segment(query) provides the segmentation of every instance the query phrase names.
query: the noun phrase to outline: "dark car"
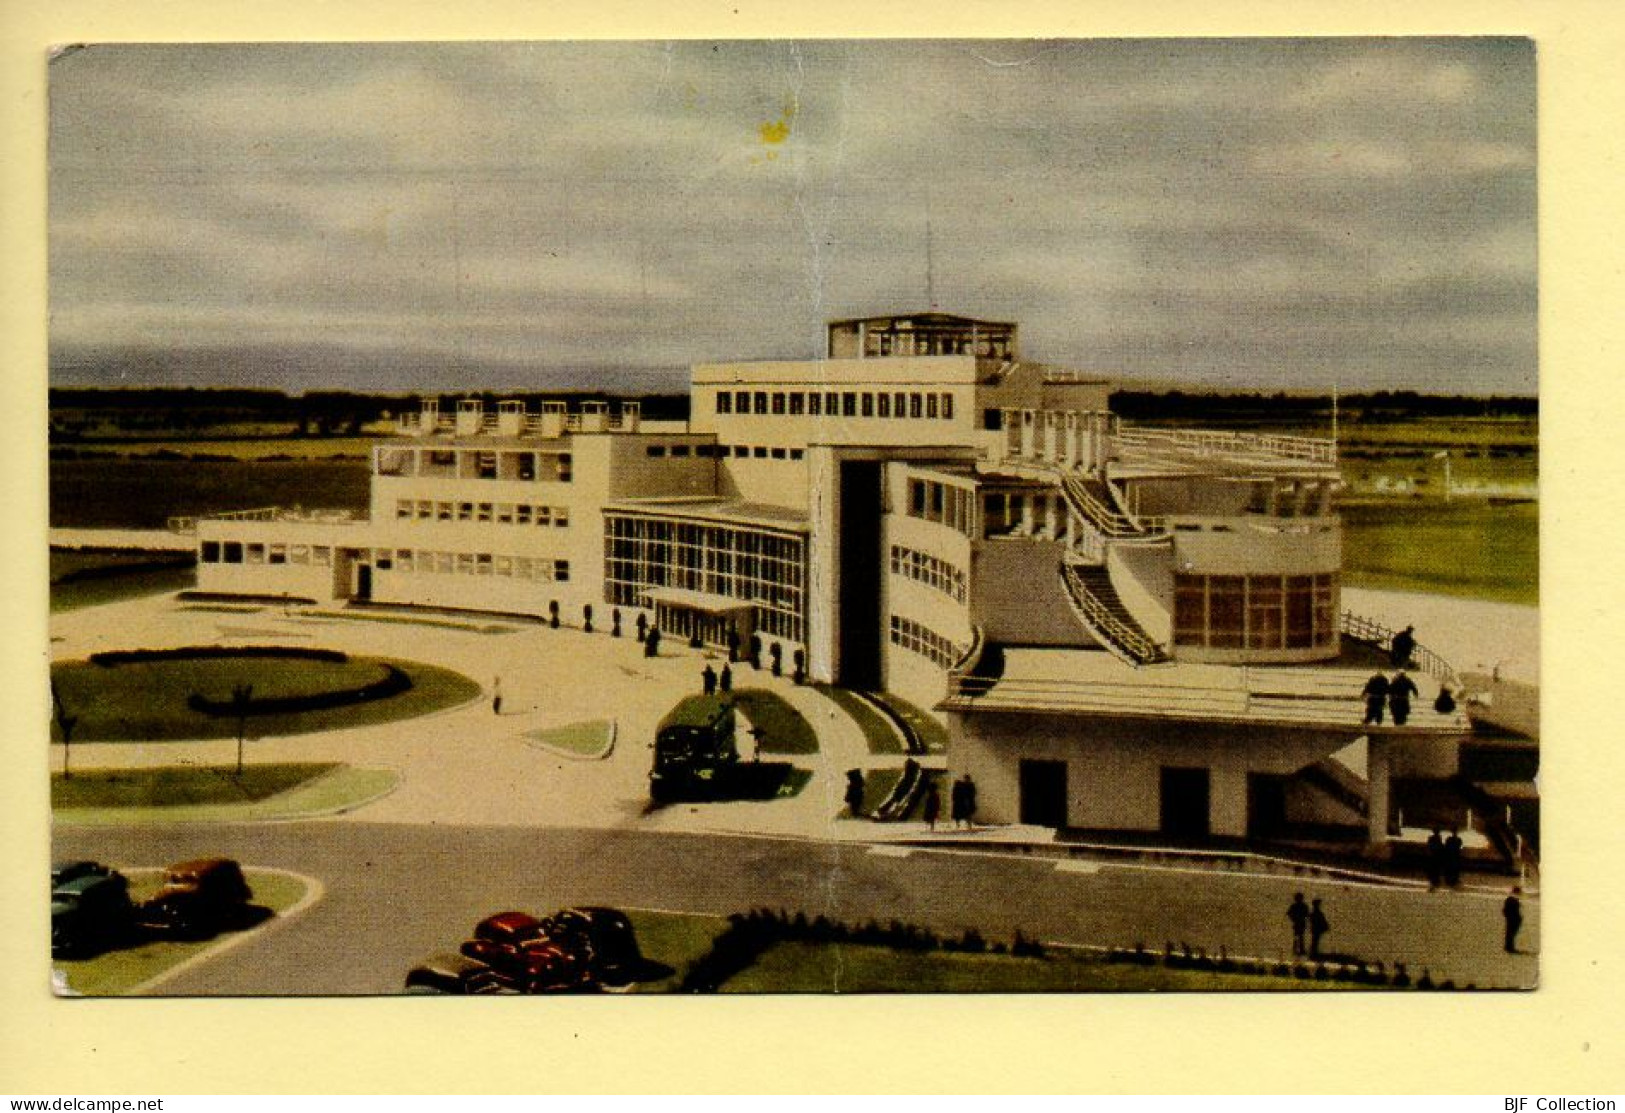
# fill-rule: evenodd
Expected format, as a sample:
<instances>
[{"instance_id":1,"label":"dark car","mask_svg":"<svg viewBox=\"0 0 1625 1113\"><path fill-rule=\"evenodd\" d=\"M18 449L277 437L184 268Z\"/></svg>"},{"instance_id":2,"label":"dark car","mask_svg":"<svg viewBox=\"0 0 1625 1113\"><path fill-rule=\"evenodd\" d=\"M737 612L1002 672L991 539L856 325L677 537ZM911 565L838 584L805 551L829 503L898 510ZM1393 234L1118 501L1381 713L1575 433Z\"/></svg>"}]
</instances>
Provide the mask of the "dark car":
<instances>
[{"instance_id":1,"label":"dark car","mask_svg":"<svg viewBox=\"0 0 1625 1113\"><path fill-rule=\"evenodd\" d=\"M243 917L252 895L237 861L223 858L205 858L178 863L166 869L162 889L142 907L142 916L151 926L183 938L202 938L234 925Z\"/></svg>"},{"instance_id":2,"label":"dark car","mask_svg":"<svg viewBox=\"0 0 1625 1113\"><path fill-rule=\"evenodd\" d=\"M129 898L127 878L116 872L101 873L82 873L54 886L51 896L53 957L72 957L98 953L128 940L136 922L135 909Z\"/></svg>"},{"instance_id":3,"label":"dark car","mask_svg":"<svg viewBox=\"0 0 1625 1113\"><path fill-rule=\"evenodd\" d=\"M596 979L611 985L624 985L636 980L646 964L637 943L631 921L622 911L607 907L587 906L566 908L542 922L548 937L585 961Z\"/></svg>"},{"instance_id":4,"label":"dark car","mask_svg":"<svg viewBox=\"0 0 1625 1113\"><path fill-rule=\"evenodd\" d=\"M440 993L464 995L486 993L501 988L488 964L454 953L443 953L432 956L416 966L406 975L405 989Z\"/></svg>"},{"instance_id":5,"label":"dark car","mask_svg":"<svg viewBox=\"0 0 1625 1113\"><path fill-rule=\"evenodd\" d=\"M58 887L77 878L91 876L107 876L113 872L110 868L98 862L90 860L76 860L52 864L51 886L53 891Z\"/></svg>"}]
</instances>

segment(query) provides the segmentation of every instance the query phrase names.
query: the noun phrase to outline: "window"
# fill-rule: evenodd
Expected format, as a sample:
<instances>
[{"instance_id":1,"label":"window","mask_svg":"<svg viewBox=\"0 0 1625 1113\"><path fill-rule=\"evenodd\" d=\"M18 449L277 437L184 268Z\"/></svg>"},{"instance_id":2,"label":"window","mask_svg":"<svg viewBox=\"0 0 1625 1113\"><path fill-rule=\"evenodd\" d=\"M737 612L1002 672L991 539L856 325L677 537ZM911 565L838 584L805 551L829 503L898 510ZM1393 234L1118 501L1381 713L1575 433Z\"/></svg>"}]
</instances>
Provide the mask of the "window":
<instances>
[{"instance_id":1,"label":"window","mask_svg":"<svg viewBox=\"0 0 1625 1113\"><path fill-rule=\"evenodd\" d=\"M484 479L497 479L497 458L495 452L479 452L477 456L477 477Z\"/></svg>"},{"instance_id":2,"label":"window","mask_svg":"<svg viewBox=\"0 0 1625 1113\"><path fill-rule=\"evenodd\" d=\"M246 563L255 564L261 564L265 562L265 545L262 543L247 543L245 551Z\"/></svg>"},{"instance_id":3,"label":"window","mask_svg":"<svg viewBox=\"0 0 1625 1113\"><path fill-rule=\"evenodd\" d=\"M449 502L440 502L436 504L437 508L437 516L440 521L451 521L453 517L453 504Z\"/></svg>"},{"instance_id":4,"label":"window","mask_svg":"<svg viewBox=\"0 0 1625 1113\"><path fill-rule=\"evenodd\" d=\"M268 563L275 565L282 565L287 563L287 548L285 544L274 543L268 546Z\"/></svg>"},{"instance_id":5,"label":"window","mask_svg":"<svg viewBox=\"0 0 1625 1113\"><path fill-rule=\"evenodd\" d=\"M922 395L919 393L911 393L909 397L910 403L910 418L921 418L922 408Z\"/></svg>"},{"instance_id":6,"label":"window","mask_svg":"<svg viewBox=\"0 0 1625 1113\"><path fill-rule=\"evenodd\" d=\"M941 397L941 415L944 420L952 420L953 416L953 395L945 392Z\"/></svg>"},{"instance_id":7,"label":"window","mask_svg":"<svg viewBox=\"0 0 1625 1113\"><path fill-rule=\"evenodd\" d=\"M716 453L713 445L709 444L701 444L694 446L694 453L696 457L705 458L712 458Z\"/></svg>"},{"instance_id":8,"label":"window","mask_svg":"<svg viewBox=\"0 0 1625 1113\"><path fill-rule=\"evenodd\" d=\"M478 504L477 520L480 522L491 522L493 519L493 504L483 502Z\"/></svg>"},{"instance_id":9,"label":"window","mask_svg":"<svg viewBox=\"0 0 1625 1113\"><path fill-rule=\"evenodd\" d=\"M789 413L792 415L803 415L805 408L805 401L806 397L800 390L789 394Z\"/></svg>"},{"instance_id":10,"label":"window","mask_svg":"<svg viewBox=\"0 0 1625 1113\"><path fill-rule=\"evenodd\" d=\"M200 561L207 563L219 563L221 558L221 544L216 541L204 541L201 545Z\"/></svg>"},{"instance_id":11,"label":"window","mask_svg":"<svg viewBox=\"0 0 1625 1113\"><path fill-rule=\"evenodd\" d=\"M396 554L396 563L398 568L403 571L410 572L414 570L414 554L413 550L407 549L399 549Z\"/></svg>"},{"instance_id":12,"label":"window","mask_svg":"<svg viewBox=\"0 0 1625 1113\"><path fill-rule=\"evenodd\" d=\"M416 505L416 514L417 520L422 521L432 520L435 512L434 502L427 500L419 500Z\"/></svg>"},{"instance_id":13,"label":"window","mask_svg":"<svg viewBox=\"0 0 1625 1113\"><path fill-rule=\"evenodd\" d=\"M518 455L517 478L522 481L533 481L536 477L536 456L532 453L522 453Z\"/></svg>"},{"instance_id":14,"label":"window","mask_svg":"<svg viewBox=\"0 0 1625 1113\"><path fill-rule=\"evenodd\" d=\"M513 574L513 558L509 556L497 555L494 562L494 573L499 576L511 577Z\"/></svg>"},{"instance_id":15,"label":"window","mask_svg":"<svg viewBox=\"0 0 1625 1113\"><path fill-rule=\"evenodd\" d=\"M557 478L559 482L570 482L572 478L572 454L565 453L557 456Z\"/></svg>"},{"instance_id":16,"label":"window","mask_svg":"<svg viewBox=\"0 0 1625 1113\"><path fill-rule=\"evenodd\" d=\"M824 411L827 416L833 417L838 415L839 411L839 404L840 395L836 392L831 391L825 392L824 399Z\"/></svg>"},{"instance_id":17,"label":"window","mask_svg":"<svg viewBox=\"0 0 1625 1113\"><path fill-rule=\"evenodd\" d=\"M307 566L310 562L310 550L308 545L295 544L289 546L289 563Z\"/></svg>"},{"instance_id":18,"label":"window","mask_svg":"<svg viewBox=\"0 0 1625 1113\"><path fill-rule=\"evenodd\" d=\"M470 502L463 502L458 505L458 514L457 516L459 521L469 521L473 520L474 512L474 504Z\"/></svg>"},{"instance_id":19,"label":"window","mask_svg":"<svg viewBox=\"0 0 1625 1113\"><path fill-rule=\"evenodd\" d=\"M715 412L718 414L731 414L732 410L732 398L731 394L725 391L719 391L716 396L715 403Z\"/></svg>"},{"instance_id":20,"label":"window","mask_svg":"<svg viewBox=\"0 0 1625 1113\"><path fill-rule=\"evenodd\" d=\"M907 417L907 395L903 392L896 392L893 397L893 416L900 419Z\"/></svg>"},{"instance_id":21,"label":"window","mask_svg":"<svg viewBox=\"0 0 1625 1113\"><path fill-rule=\"evenodd\" d=\"M771 406L771 410L774 415L784 415L786 411L786 398L784 392L774 392L772 395Z\"/></svg>"},{"instance_id":22,"label":"window","mask_svg":"<svg viewBox=\"0 0 1625 1113\"><path fill-rule=\"evenodd\" d=\"M786 449L782 447L775 447L771 449L771 456L773 459L782 460L786 458Z\"/></svg>"},{"instance_id":23,"label":"window","mask_svg":"<svg viewBox=\"0 0 1625 1113\"><path fill-rule=\"evenodd\" d=\"M758 415L764 415L768 413L768 396L766 392L756 392L754 395L754 413Z\"/></svg>"},{"instance_id":24,"label":"window","mask_svg":"<svg viewBox=\"0 0 1625 1113\"><path fill-rule=\"evenodd\" d=\"M819 392L810 392L807 396L807 413L811 416L820 416L822 396Z\"/></svg>"},{"instance_id":25,"label":"window","mask_svg":"<svg viewBox=\"0 0 1625 1113\"><path fill-rule=\"evenodd\" d=\"M532 507L528 504L519 504L515 509L515 522L519 525L530 525L532 518Z\"/></svg>"},{"instance_id":26,"label":"window","mask_svg":"<svg viewBox=\"0 0 1625 1113\"><path fill-rule=\"evenodd\" d=\"M488 553L476 554L475 568L476 574L483 575L491 575L494 563L493 555Z\"/></svg>"},{"instance_id":27,"label":"window","mask_svg":"<svg viewBox=\"0 0 1625 1113\"><path fill-rule=\"evenodd\" d=\"M569 522L569 512L567 507L557 507L554 512L554 525L559 528L564 528L568 526Z\"/></svg>"},{"instance_id":28,"label":"window","mask_svg":"<svg viewBox=\"0 0 1625 1113\"><path fill-rule=\"evenodd\" d=\"M500 524L512 524L514 520L514 506L511 504L497 504L496 509L496 521Z\"/></svg>"},{"instance_id":29,"label":"window","mask_svg":"<svg viewBox=\"0 0 1625 1113\"><path fill-rule=\"evenodd\" d=\"M411 500L397 500L397 519L405 520L410 519L414 516L415 510L415 503Z\"/></svg>"},{"instance_id":30,"label":"window","mask_svg":"<svg viewBox=\"0 0 1625 1113\"><path fill-rule=\"evenodd\" d=\"M880 393L876 398L877 407L876 416L887 419L890 415L890 404L891 396L887 393Z\"/></svg>"},{"instance_id":31,"label":"window","mask_svg":"<svg viewBox=\"0 0 1625 1113\"><path fill-rule=\"evenodd\" d=\"M849 417L856 416L857 408L857 400L855 392L844 392L842 395L842 415Z\"/></svg>"},{"instance_id":32,"label":"window","mask_svg":"<svg viewBox=\"0 0 1625 1113\"><path fill-rule=\"evenodd\" d=\"M543 527L551 526L552 514L552 508L547 506L537 506L535 509L535 520L537 525Z\"/></svg>"},{"instance_id":33,"label":"window","mask_svg":"<svg viewBox=\"0 0 1625 1113\"><path fill-rule=\"evenodd\" d=\"M1003 410L998 408L985 408L983 416L983 426L985 430L997 431L1003 429Z\"/></svg>"},{"instance_id":34,"label":"window","mask_svg":"<svg viewBox=\"0 0 1625 1113\"><path fill-rule=\"evenodd\" d=\"M753 453L754 458L762 459L768 457L768 449L764 446L754 446Z\"/></svg>"},{"instance_id":35,"label":"window","mask_svg":"<svg viewBox=\"0 0 1625 1113\"><path fill-rule=\"evenodd\" d=\"M666 447L663 445L650 445L646 447L646 455L651 458L663 458L666 454Z\"/></svg>"},{"instance_id":36,"label":"window","mask_svg":"<svg viewBox=\"0 0 1625 1113\"><path fill-rule=\"evenodd\" d=\"M861 416L866 417L874 417L874 394L867 392L861 393Z\"/></svg>"},{"instance_id":37,"label":"window","mask_svg":"<svg viewBox=\"0 0 1625 1113\"><path fill-rule=\"evenodd\" d=\"M332 550L330 546L313 546L311 552L313 564L323 566L330 566L332 562Z\"/></svg>"},{"instance_id":38,"label":"window","mask_svg":"<svg viewBox=\"0 0 1625 1113\"><path fill-rule=\"evenodd\" d=\"M936 419L938 412L938 404L939 398L937 394L933 393L926 396L926 405L927 407L926 416L931 419Z\"/></svg>"},{"instance_id":39,"label":"window","mask_svg":"<svg viewBox=\"0 0 1625 1113\"><path fill-rule=\"evenodd\" d=\"M569 579L569 562L566 560L556 560L553 567L554 575L555 582L567 582Z\"/></svg>"},{"instance_id":40,"label":"window","mask_svg":"<svg viewBox=\"0 0 1625 1113\"><path fill-rule=\"evenodd\" d=\"M791 460L801 460L804 456L804 450L800 448L791 448L789 451L789 456Z\"/></svg>"},{"instance_id":41,"label":"window","mask_svg":"<svg viewBox=\"0 0 1625 1113\"><path fill-rule=\"evenodd\" d=\"M671 455L675 458L686 458L690 456L691 452L691 446L687 445L675 445L671 447Z\"/></svg>"}]
</instances>

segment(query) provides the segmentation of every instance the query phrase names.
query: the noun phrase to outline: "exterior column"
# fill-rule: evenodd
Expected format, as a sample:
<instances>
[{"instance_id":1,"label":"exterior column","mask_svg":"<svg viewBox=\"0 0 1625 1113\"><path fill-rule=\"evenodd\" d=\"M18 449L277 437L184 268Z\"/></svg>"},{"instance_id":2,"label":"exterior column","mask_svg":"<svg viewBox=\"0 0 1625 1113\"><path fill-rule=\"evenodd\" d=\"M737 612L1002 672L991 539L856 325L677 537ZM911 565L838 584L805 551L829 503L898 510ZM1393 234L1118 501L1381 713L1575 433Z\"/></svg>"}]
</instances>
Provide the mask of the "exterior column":
<instances>
[{"instance_id":1,"label":"exterior column","mask_svg":"<svg viewBox=\"0 0 1625 1113\"><path fill-rule=\"evenodd\" d=\"M1036 423L1034 410L1027 409L1021 411L1021 428L1020 455L1025 459L1032 459L1035 453L1035 429Z\"/></svg>"},{"instance_id":2,"label":"exterior column","mask_svg":"<svg viewBox=\"0 0 1625 1113\"><path fill-rule=\"evenodd\" d=\"M1079 459L1078 415L1076 411L1068 411L1065 415L1065 456L1064 463L1069 470L1076 469Z\"/></svg>"},{"instance_id":3,"label":"exterior column","mask_svg":"<svg viewBox=\"0 0 1625 1113\"><path fill-rule=\"evenodd\" d=\"M1004 459L1008 459L1019 453L1020 423L1020 411L1006 408L1001 410L1001 421L1003 432Z\"/></svg>"},{"instance_id":4,"label":"exterior column","mask_svg":"<svg viewBox=\"0 0 1625 1113\"><path fill-rule=\"evenodd\" d=\"M1023 493L1018 496L1021 500L1020 533L1024 536L1030 536L1034 533L1035 527L1033 497L1031 493Z\"/></svg>"},{"instance_id":5,"label":"exterior column","mask_svg":"<svg viewBox=\"0 0 1625 1113\"><path fill-rule=\"evenodd\" d=\"M1389 818L1391 810L1391 789L1392 763L1388 739L1368 736L1367 743L1368 821L1368 836L1367 853L1373 856L1387 856L1390 851L1389 836Z\"/></svg>"}]
</instances>

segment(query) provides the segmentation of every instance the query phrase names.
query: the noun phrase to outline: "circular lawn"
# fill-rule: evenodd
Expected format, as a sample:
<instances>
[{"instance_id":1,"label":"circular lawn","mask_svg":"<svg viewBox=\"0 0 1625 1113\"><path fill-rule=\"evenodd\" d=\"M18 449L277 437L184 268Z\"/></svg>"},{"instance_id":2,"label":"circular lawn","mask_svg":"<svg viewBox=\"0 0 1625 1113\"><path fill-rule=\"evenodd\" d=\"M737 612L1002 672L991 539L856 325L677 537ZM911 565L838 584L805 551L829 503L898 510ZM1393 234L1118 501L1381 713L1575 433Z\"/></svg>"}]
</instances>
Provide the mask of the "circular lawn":
<instances>
[{"instance_id":1,"label":"circular lawn","mask_svg":"<svg viewBox=\"0 0 1625 1113\"><path fill-rule=\"evenodd\" d=\"M90 660L52 663L52 683L59 705L52 722L52 741L62 741L61 715L72 717L71 742L187 740L236 737L238 694L246 696L245 734L252 738L323 731L400 720L469 701L479 695L480 685L461 674L413 661L259 648L250 651L199 647L157 653L102 654Z\"/></svg>"}]
</instances>

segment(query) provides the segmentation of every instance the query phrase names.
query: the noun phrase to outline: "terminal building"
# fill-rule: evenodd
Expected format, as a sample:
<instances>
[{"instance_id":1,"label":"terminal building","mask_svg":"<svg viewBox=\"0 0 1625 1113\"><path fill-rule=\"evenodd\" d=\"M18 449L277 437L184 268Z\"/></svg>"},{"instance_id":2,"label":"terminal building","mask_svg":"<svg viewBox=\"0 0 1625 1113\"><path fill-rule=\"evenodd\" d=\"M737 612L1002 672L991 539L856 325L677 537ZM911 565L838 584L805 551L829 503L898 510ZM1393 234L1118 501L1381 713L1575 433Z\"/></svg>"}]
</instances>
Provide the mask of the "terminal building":
<instances>
[{"instance_id":1,"label":"terminal building","mask_svg":"<svg viewBox=\"0 0 1625 1113\"><path fill-rule=\"evenodd\" d=\"M687 423L643 422L637 403L526 406L429 399L372 450L368 517L251 511L196 522L200 591L451 608L632 625L639 617L685 642L758 644L790 674L861 690L886 689L938 712L950 728L949 770L976 777L981 818L996 822L1201 837L1269 837L1291 825L1362 825L1377 848L1392 834L1389 780L1447 767L1467 725L1460 713L1435 713L1430 689L1407 725L1365 726L1360 695L1373 661L1350 652L1341 604L1337 450L1331 440L1133 426L1110 413L1106 378L1022 359L1017 325L932 312L830 322L822 359L696 365ZM1446 664L1422 655L1437 684L1455 684Z\"/></svg>"}]
</instances>

